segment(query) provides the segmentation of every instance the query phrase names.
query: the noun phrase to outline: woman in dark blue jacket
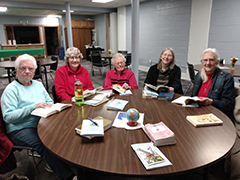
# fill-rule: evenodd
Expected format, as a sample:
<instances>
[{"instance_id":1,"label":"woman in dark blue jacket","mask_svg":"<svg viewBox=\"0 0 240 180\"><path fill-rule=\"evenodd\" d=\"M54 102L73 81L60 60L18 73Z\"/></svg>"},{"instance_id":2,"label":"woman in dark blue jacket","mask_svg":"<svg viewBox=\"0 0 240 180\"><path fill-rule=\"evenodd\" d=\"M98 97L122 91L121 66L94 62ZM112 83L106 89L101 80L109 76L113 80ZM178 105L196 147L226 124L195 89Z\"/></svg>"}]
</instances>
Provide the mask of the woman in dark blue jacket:
<instances>
[{"instance_id":1,"label":"woman in dark blue jacket","mask_svg":"<svg viewBox=\"0 0 240 180\"><path fill-rule=\"evenodd\" d=\"M234 121L233 111L234 107L234 81L233 76L229 73L225 71L218 68L217 66L219 58L219 56L216 49L209 48L204 51L202 55L201 62L203 67L199 73L195 76L194 85L192 93L192 96L197 96L201 99L199 103L201 105L212 105L217 108L223 112L233 121Z\"/></svg>"}]
</instances>

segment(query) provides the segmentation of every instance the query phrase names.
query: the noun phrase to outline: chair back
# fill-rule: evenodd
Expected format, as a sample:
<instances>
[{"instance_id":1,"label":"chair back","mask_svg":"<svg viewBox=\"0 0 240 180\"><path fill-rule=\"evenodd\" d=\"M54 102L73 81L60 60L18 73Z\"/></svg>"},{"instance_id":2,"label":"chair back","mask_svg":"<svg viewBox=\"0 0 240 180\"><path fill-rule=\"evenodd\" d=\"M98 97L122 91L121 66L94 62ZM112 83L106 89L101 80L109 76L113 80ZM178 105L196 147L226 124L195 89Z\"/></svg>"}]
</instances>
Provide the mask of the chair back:
<instances>
[{"instance_id":1,"label":"chair back","mask_svg":"<svg viewBox=\"0 0 240 180\"><path fill-rule=\"evenodd\" d=\"M187 62L189 74L190 76L191 82L194 83L195 76L195 72L194 69L193 64L191 64Z\"/></svg>"},{"instance_id":2,"label":"chair back","mask_svg":"<svg viewBox=\"0 0 240 180\"><path fill-rule=\"evenodd\" d=\"M50 70L52 70L56 71L56 70L58 66L58 57L56 56L51 56L51 60L54 61L56 61L56 63L50 65Z\"/></svg>"},{"instance_id":3,"label":"chair back","mask_svg":"<svg viewBox=\"0 0 240 180\"><path fill-rule=\"evenodd\" d=\"M128 53L126 56L126 62L125 66L128 67L130 64L131 66L131 53Z\"/></svg>"},{"instance_id":4,"label":"chair back","mask_svg":"<svg viewBox=\"0 0 240 180\"><path fill-rule=\"evenodd\" d=\"M118 50L118 53L120 53L124 55L125 55L129 52L126 50Z\"/></svg>"},{"instance_id":5,"label":"chair back","mask_svg":"<svg viewBox=\"0 0 240 180\"><path fill-rule=\"evenodd\" d=\"M98 65L102 65L102 62L101 55L100 51L91 51L91 58L92 64L98 66Z\"/></svg>"},{"instance_id":6,"label":"chair back","mask_svg":"<svg viewBox=\"0 0 240 180\"><path fill-rule=\"evenodd\" d=\"M58 101L55 89L55 85L53 85L52 88L52 92L54 103L57 103Z\"/></svg>"},{"instance_id":7,"label":"chair back","mask_svg":"<svg viewBox=\"0 0 240 180\"><path fill-rule=\"evenodd\" d=\"M16 60L16 56L10 56L9 59L11 61L15 61Z\"/></svg>"},{"instance_id":8,"label":"chair back","mask_svg":"<svg viewBox=\"0 0 240 180\"><path fill-rule=\"evenodd\" d=\"M35 70L35 74L33 78L34 79L41 79L42 80L41 66L40 61L37 61L37 69Z\"/></svg>"}]
</instances>

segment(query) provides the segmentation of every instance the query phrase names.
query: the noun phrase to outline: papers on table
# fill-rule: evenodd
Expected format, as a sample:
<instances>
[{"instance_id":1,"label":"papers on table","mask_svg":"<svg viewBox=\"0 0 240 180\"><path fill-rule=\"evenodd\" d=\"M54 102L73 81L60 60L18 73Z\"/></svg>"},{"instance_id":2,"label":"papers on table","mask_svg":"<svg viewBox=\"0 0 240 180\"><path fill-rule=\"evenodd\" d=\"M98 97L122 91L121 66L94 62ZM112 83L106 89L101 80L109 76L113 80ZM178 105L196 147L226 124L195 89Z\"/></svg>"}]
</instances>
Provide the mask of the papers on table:
<instances>
[{"instance_id":1,"label":"papers on table","mask_svg":"<svg viewBox=\"0 0 240 180\"><path fill-rule=\"evenodd\" d=\"M139 118L138 122L137 120L138 124L137 126L128 126L127 123L128 121L126 116L126 112L118 112L118 113L114 121L112 126L115 127L120 128L124 128L128 130L133 130L138 129L144 127L143 123L144 119L144 113L139 113Z\"/></svg>"}]
</instances>

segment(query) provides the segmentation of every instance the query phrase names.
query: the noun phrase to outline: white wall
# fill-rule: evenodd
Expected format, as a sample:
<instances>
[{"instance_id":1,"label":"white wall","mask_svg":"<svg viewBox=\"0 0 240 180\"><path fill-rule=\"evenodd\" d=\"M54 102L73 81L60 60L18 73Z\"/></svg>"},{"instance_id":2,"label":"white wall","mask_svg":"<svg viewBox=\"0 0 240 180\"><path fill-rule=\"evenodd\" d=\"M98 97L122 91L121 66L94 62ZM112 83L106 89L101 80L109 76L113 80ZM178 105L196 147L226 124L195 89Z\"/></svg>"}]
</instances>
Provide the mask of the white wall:
<instances>
[{"instance_id":1,"label":"white wall","mask_svg":"<svg viewBox=\"0 0 240 180\"><path fill-rule=\"evenodd\" d=\"M212 0L200 0L202 1L196 0L192 0L191 20L189 36L188 55L188 59L186 60L192 64L199 64L200 62L200 58L201 54L208 46L208 42L210 25L210 21L212 5Z\"/></svg>"},{"instance_id":2,"label":"white wall","mask_svg":"<svg viewBox=\"0 0 240 180\"><path fill-rule=\"evenodd\" d=\"M117 36L118 38L117 24L118 20L117 19L117 13L110 13L110 46L112 53L116 53L118 50L118 40Z\"/></svg>"},{"instance_id":3,"label":"white wall","mask_svg":"<svg viewBox=\"0 0 240 180\"><path fill-rule=\"evenodd\" d=\"M126 8L125 6L123 7L118 8L117 14L118 30L118 50L127 50L126 47Z\"/></svg>"}]
</instances>

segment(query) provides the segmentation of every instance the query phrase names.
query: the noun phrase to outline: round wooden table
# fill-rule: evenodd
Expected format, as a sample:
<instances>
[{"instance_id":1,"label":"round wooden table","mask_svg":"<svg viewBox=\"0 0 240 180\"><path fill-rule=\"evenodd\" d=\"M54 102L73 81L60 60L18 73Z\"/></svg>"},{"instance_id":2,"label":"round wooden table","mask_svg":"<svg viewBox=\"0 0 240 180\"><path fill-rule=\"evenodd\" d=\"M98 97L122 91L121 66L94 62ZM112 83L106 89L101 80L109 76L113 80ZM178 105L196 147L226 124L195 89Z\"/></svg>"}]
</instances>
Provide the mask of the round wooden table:
<instances>
[{"instance_id":1,"label":"round wooden table","mask_svg":"<svg viewBox=\"0 0 240 180\"><path fill-rule=\"evenodd\" d=\"M58 114L53 115L47 118L41 118L38 127L38 132L41 139L44 144L49 150L62 159L77 166L79 170L84 170L88 169L118 175L133 176L170 175L174 175L187 172L201 168L205 168L223 158L231 149L235 141L236 134L234 125L228 117L219 110L212 106L204 106L197 108L183 107L177 104L173 104L169 101L154 99L142 99L142 90L132 90L133 95L129 96L123 96L115 95L113 98L128 100L129 102L122 111L126 111L130 108L137 108L139 112L144 113L144 124L149 123L156 123L162 121L175 133L176 139L176 145L159 147L162 153L172 162L172 166L169 166L147 171L144 167L131 147L131 144L148 142L150 141L142 129L132 131L113 127L105 132L104 137L89 139L80 136L75 133L75 127L81 124L82 120L89 117L93 118L97 116L101 116L114 121L118 111L112 110L107 110L107 103L94 107L86 105L79 107L74 104L71 108L65 110ZM203 127L196 128L186 120L186 115L197 115L207 113L212 113L219 117L223 121L223 125L219 126ZM72 103L70 99L64 103Z\"/></svg>"}]
</instances>

